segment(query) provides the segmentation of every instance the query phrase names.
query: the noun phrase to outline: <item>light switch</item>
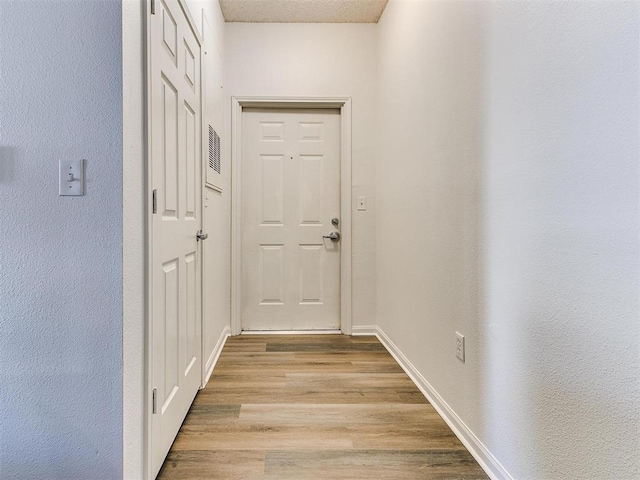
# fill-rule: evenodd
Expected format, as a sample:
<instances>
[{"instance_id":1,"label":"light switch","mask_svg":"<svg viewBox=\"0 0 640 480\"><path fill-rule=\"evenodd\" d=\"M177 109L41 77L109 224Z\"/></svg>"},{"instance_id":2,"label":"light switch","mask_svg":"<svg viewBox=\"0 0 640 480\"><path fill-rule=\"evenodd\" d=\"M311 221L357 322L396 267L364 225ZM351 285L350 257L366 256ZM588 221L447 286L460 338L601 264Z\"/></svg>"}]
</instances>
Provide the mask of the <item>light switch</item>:
<instances>
[{"instance_id":1,"label":"light switch","mask_svg":"<svg viewBox=\"0 0 640 480\"><path fill-rule=\"evenodd\" d=\"M84 188L85 160L59 160L59 196L80 196L84 195Z\"/></svg>"},{"instance_id":2,"label":"light switch","mask_svg":"<svg viewBox=\"0 0 640 480\"><path fill-rule=\"evenodd\" d=\"M358 196L357 199L357 210L360 211L366 211L366 197L364 196Z\"/></svg>"}]
</instances>

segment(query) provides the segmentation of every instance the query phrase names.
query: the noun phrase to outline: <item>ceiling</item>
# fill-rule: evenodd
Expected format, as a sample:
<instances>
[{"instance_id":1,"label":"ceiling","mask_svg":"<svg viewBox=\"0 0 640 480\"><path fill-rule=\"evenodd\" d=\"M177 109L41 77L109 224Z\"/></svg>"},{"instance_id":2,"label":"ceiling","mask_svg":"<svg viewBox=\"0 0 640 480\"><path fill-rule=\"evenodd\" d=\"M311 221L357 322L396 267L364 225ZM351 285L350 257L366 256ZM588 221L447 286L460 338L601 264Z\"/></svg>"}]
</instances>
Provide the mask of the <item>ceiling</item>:
<instances>
[{"instance_id":1,"label":"ceiling","mask_svg":"<svg viewBox=\"0 0 640 480\"><path fill-rule=\"evenodd\" d=\"M219 0L225 22L283 23L377 23L386 5L389 0Z\"/></svg>"}]
</instances>

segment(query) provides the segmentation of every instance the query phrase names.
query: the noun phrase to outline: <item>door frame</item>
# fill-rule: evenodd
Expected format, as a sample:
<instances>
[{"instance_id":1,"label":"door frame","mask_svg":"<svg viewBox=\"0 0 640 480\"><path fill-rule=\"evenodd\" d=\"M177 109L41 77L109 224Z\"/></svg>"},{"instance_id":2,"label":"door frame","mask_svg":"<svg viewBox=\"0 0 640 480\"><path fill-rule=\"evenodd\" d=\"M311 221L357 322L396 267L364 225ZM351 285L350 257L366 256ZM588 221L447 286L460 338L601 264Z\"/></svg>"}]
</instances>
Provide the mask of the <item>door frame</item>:
<instances>
[{"instance_id":1,"label":"door frame","mask_svg":"<svg viewBox=\"0 0 640 480\"><path fill-rule=\"evenodd\" d=\"M242 182L241 174L242 152L242 114L244 108L262 108L271 109L294 108L321 109L339 109L341 126L340 153L340 213L342 226L341 230L340 279L341 283L340 294L340 329L343 334L352 335L352 292L351 269L352 235L351 211L352 199L352 174L351 97L273 97L233 96L231 116L231 166L232 174L231 249L231 333L238 336L241 332L242 284Z\"/></svg>"}]
</instances>

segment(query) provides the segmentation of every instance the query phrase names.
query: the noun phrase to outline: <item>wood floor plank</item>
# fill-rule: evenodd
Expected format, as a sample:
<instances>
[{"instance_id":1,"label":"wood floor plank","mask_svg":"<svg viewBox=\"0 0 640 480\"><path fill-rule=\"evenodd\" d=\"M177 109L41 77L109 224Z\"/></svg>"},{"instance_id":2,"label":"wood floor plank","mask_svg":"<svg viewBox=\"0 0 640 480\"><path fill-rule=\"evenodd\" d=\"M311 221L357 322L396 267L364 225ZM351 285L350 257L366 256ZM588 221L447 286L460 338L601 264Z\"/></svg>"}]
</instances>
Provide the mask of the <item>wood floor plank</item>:
<instances>
[{"instance_id":1,"label":"wood floor plank","mask_svg":"<svg viewBox=\"0 0 640 480\"><path fill-rule=\"evenodd\" d=\"M241 406L240 404L231 405L227 404L216 404L204 402L198 397L192 405L183 425L212 425L224 423L229 423L235 421L239 418Z\"/></svg>"},{"instance_id":2,"label":"wood floor plank","mask_svg":"<svg viewBox=\"0 0 640 480\"><path fill-rule=\"evenodd\" d=\"M333 428L317 426L313 428L306 426L277 426L237 424L233 426L225 425L219 425L183 426L172 447L172 451L197 450L282 450L287 449L310 450L339 449L349 449L353 448L352 440L344 428Z\"/></svg>"},{"instance_id":3,"label":"wood floor plank","mask_svg":"<svg viewBox=\"0 0 640 480\"><path fill-rule=\"evenodd\" d=\"M311 404L337 404L380 403L390 404L405 403L426 403L425 399L418 396L405 395L405 400L398 392L388 391L366 391L362 390L344 391L318 391L304 387L297 388L289 387L272 387L269 392L259 391L249 388L219 388L215 387L201 392L197 396L204 396L208 402L228 404L239 403L281 403L285 397L290 404L298 404L302 403Z\"/></svg>"},{"instance_id":4,"label":"wood floor plank","mask_svg":"<svg viewBox=\"0 0 640 480\"><path fill-rule=\"evenodd\" d=\"M430 404L408 404L395 406L391 408L385 404L353 404L349 405L339 404L249 404L242 406L237 422L272 424L285 426L296 425L311 425L320 424L330 426L383 425L406 424L420 425L439 424L447 426Z\"/></svg>"},{"instance_id":5,"label":"wood floor plank","mask_svg":"<svg viewBox=\"0 0 640 480\"><path fill-rule=\"evenodd\" d=\"M401 367L394 361L385 362L363 361L353 361L352 363L353 371L356 373L404 373Z\"/></svg>"},{"instance_id":6,"label":"wood floor plank","mask_svg":"<svg viewBox=\"0 0 640 480\"><path fill-rule=\"evenodd\" d=\"M397 392L408 393L415 392L415 384L403 373L347 373L341 372L337 373L303 372L293 372L285 374L285 378L288 386L304 386L329 390L393 390Z\"/></svg>"},{"instance_id":7,"label":"wood floor plank","mask_svg":"<svg viewBox=\"0 0 640 480\"><path fill-rule=\"evenodd\" d=\"M380 344L359 342L349 343L331 343L321 342L305 343L299 342L293 343L285 342L275 343L267 343L267 352L322 352L326 351L330 352L341 351L374 352L379 351L384 351L384 347Z\"/></svg>"},{"instance_id":8,"label":"wood floor plank","mask_svg":"<svg viewBox=\"0 0 640 480\"><path fill-rule=\"evenodd\" d=\"M348 452L340 451L328 451L312 453L303 451L284 451L270 452L266 453L265 480L314 480L321 479L344 480L418 480L485 479L486 476L469 453L465 450L449 451L428 450L408 451L377 451L357 450Z\"/></svg>"},{"instance_id":9,"label":"wood floor plank","mask_svg":"<svg viewBox=\"0 0 640 480\"><path fill-rule=\"evenodd\" d=\"M244 344L233 344L229 346L228 350L231 354L231 352L262 352L266 351L266 343L248 343Z\"/></svg>"},{"instance_id":10,"label":"wood floor plank","mask_svg":"<svg viewBox=\"0 0 640 480\"><path fill-rule=\"evenodd\" d=\"M375 337L354 337L324 334L318 335L244 335L228 339L207 386L198 393L159 475L158 479L193 480L339 480L486 479L484 472L401 368Z\"/></svg>"},{"instance_id":11,"label":"wood floor plank","mask_svg":"<svg viewBox=\"0 0 640 480\"><path fill-rule=\"evenodd\" d=\"M179 451L171 450L158 476L158 480L264 480L265 453L257 450L247 451L236 450L220 451L197 450L185 451Z\"/></svg>"}]
</instances>

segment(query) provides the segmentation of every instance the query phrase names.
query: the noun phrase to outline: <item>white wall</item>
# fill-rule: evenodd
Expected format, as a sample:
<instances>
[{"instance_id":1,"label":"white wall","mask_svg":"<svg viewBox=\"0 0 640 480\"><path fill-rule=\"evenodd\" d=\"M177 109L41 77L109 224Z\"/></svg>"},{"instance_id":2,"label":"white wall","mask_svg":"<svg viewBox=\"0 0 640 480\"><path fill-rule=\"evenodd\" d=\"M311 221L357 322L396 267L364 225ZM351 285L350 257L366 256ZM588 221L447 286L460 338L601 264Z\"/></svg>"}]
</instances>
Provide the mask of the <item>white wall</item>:
<instances>
[{"instance_id":1,"label":"white wall","mask_svg":"<svg viewBox=\"0 0 640 480\"><path fill-rule=\"evenodd\" d=\"M228 104L223 85L224 57L224 32L226 28L218 2L209 2L204 10L204 18L211 30L205 40L205 49L207 53L203 58L203 68L207 68L206 86L207 96L203 122L206 144L204 148L208 148L208 124L221 136L221 176L218 180L221 191L206 186L204 192L203 229L210 236L203 244L203 279L203 355L205 376L210 374L223 340L230 330L230 287L231 269L230 265L231 195L230 133L225 127L225 114L228 110Z\"/></svg>"},{"instance_id":2,"label":"white wall","mask_svg":"<svg viewBox=\"0 0 640 480\"><path fill-rule=\"evenodd\" d=\"M458 2L390 0L379 24L377 200L377 323L514 479L630 479L639 477L640 400L639 241L639 3L633 2ZM455 330L467 335L467 363L455 359Z\"/></svg>"},{"instance_id":3,"label":"white wall","mask_svg":"<svg viewBox=\"0 0 640 480\"><path fill-rule=\"evenodd\" d=\"M42 478L55 479L119 478L122 468L122 103L121 4L117 1L5 1L0 1L0 175L0 477L22 479ZM58 197L58 160L87 158L85 197Z\"/></svg>"},{"instance_id":4,"label":"white wall","mask_svg":"<svg viewBox=\"0 0 640 480\"><path fill-rule=\"evenodd\" d=\"M225 50L225 83L230 105L230 96L297 96L318 97L341 96L352 97L352 192L354 209L352 224L353 243L352 278L353 297L352 322L354 327L372 324L375 317L375 173L374 150L375 110L376 25L318 24L252 24L230 23L226 25ZM368 208L366 212L355 211L355 198L360 195L367 196Z\"/></svg>"}]
</instances>

